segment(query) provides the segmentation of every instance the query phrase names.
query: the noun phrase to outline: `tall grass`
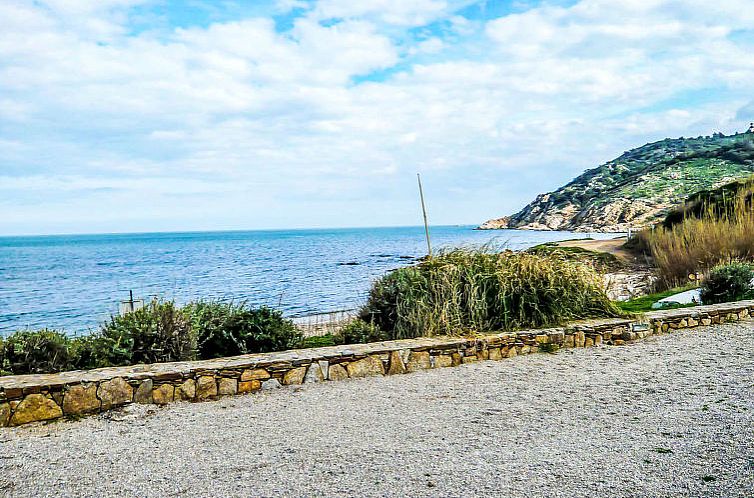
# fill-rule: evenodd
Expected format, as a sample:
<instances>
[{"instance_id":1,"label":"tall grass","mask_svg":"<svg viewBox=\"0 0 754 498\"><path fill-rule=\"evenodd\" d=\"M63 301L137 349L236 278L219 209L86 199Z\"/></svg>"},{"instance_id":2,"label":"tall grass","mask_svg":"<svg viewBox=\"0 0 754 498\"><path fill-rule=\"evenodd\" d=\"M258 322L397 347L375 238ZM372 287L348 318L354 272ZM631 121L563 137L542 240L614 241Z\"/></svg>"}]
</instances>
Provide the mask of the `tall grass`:
<instances>
[{"instance_id":1,"label":"tall grass","mask_svg":"<svg viewBox=\"0 0 754 498\"><path fill-rule=\"evenodd\" d=\"M645 230L641 235L653 258L662 284L667 288L688 283L688 276L697 273L707 273L711 268L720 263L737 260L754 261L754 211L751 207L751 199L753 183L749 182L735 194L734 199L725 199L725 209L721 209L718 203L709 202L701 209L668 227L659 226L652 230Z\"/></svg>"},{"instance_id":2,"label":"tall grass","mask_svg":"<svg viewBox=\"0 0 754 498\"><path fill-rule=\"evenodd\" d=\"M584 264L570 260L561 254L494 253L484 250L464 250L450 251L415 266L395 270L375 283L360 316L362 320L373 323L393 339L437 335L454 335L468 331L489 331L552 326L569 320L599 316L616 316L621 313L605 294L601 280L596 272Z\"/></svg>"}]
</instances>

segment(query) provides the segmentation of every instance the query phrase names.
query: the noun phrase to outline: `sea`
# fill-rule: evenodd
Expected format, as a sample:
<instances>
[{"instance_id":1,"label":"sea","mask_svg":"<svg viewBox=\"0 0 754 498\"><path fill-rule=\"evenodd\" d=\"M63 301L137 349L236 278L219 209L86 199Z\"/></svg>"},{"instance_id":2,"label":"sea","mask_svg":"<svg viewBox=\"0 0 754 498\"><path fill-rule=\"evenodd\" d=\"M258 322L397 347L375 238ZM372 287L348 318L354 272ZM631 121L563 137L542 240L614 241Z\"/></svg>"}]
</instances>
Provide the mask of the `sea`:
<instances>
[{"instance_id":1,"label":"sea","mask_svg":"<svg viewBox=\"0 0 754 498\"><path fill-rule=\"evenodd\" d=\"M30 236L0 237L0 336L25 328L52 328L74 335L87 333L119 311L119 303L133 294L136 299L170 299L182 304L194 300L218 300L270 306L279 309L291 318L354 309L364 302L372 282L392 269L412 264L428 253L423 226L380 228L307 229L285 230ZM505 230L479 231L472 226L432 226L431 233L432 250L486 246L518 250L546 242L587 237L585 233ZM611 238L614 234L589 234L596 238Z\"/></svg>"}]
</instances>

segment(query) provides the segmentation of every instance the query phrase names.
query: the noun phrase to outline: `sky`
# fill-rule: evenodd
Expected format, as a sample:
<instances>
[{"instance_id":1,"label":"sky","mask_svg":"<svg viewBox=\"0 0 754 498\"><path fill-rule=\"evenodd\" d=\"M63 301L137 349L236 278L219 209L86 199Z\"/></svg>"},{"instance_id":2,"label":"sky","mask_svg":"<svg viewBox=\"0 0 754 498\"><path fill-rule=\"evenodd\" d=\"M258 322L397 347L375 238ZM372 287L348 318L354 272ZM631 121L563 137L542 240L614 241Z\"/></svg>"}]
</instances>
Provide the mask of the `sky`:
<instances>
[{"instance_id":1,"label":"sky","mask_svg":"<svg viewBox=\"0 0 754 498\"><path fill-rule=\"evenodd\" d=\"M754 0L529 0L1 0L0 17L0 235L410 225L421 224L415 174L422 173L431 224L473 224L515 212L541 192L553 190L586 170L616 157L625 150L664 138L744 131L754 114Z\"/></svg>"}]
</instances>

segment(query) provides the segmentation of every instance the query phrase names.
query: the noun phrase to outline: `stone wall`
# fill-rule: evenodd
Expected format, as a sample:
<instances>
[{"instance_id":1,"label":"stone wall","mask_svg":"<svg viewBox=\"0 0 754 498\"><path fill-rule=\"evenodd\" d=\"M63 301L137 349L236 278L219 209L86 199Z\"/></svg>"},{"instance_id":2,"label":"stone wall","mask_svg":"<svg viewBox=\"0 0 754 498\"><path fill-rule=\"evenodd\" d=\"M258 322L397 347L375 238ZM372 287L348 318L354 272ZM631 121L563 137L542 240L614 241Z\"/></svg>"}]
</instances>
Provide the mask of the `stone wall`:
<instances>
[{"instance_id":1,"label":"stone wall","mask_svg":"<svg viewBox=\"0 0 754 498\"><path fill-rule=\"evenodd\" d=\"M141 365L44 375L32 375L0 377L0 426L16 426L28 423L101 412L131 403L163 405L175 401L198 401L280 387L286 385L408 373L425 369L450 367L483 360L497 360L540 351L550 351L562 347L590 347L602 344L621 345L653 335L691 327L701 327L749 318L754 311L754 301L742 301L737 303L653 312L636 319L616 319L583 321L560 328L521 331L468 337L425 338L365 344L318 348L190 362Z\"/></svg>"}]
</instances>

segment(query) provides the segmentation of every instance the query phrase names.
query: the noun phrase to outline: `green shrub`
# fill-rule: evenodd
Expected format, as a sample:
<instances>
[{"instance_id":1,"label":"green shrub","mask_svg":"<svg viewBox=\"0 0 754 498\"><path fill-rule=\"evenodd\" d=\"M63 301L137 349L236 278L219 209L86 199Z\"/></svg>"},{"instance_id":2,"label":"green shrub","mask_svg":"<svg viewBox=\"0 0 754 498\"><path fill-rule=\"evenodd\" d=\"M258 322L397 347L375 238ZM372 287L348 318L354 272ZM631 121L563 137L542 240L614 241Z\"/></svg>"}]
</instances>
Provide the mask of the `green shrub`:
<instances>
[{"instance_id":1,"label":"green shrub","mask_svg":"<svg viewBox=\"0 0 754 498\"><path fill-rule=\"evenodd\" d=\"M336 339L340 338L335 336L331 334L327 334L322 336L318 336L304 337L299 347L302 348L315 348L333 346L337 344Z\"/></svg>"},{"instance_id":2,"label":"green shrub","mask_svg":"<svg viewBox=\"0 0 754 498\"><path fill-rule=\"evenodd\" d=\"M285 319L280 311L265 307L255 309L243 304L211 302L197 302L189 305L184 309L196 334L199 357L205 359L245 354L278 351L300 347L303 337L291 320Z\"/></svg>"},{"instance_id":3,"label":"green shrub","mask_svg":"<svg viewBox=\"0 0 754 498\"><path fill-rule=\"evenodd\" d=\"M344 326L337 334L334 339L339 344L358 344L363 343L378 342L391 339L389 334L383 331L374 323L365 321L361 319L355 319Z\"/></svg>"},{"instance_id":4,"label":"green shrub","mask_svg":"<svg viewBox=\"0 0 754 498\"><path fill-rule=\"evenodd\" d=\"M490 253L483 250L456 250L425 261L418 265L395 270L376 282L371 289L367 303L360 312L360 318L382 330L391 339L439 335L455 335L468 331L478 332L552 326L571 320L592 317L619 316L621 311L606 297L602 281L595 271L584 264L565 258L558 254L532 254L521 252Z\"/></svg>"},{"instance_id":5,"label":"green shrub","mask_svg":"<svg viewBox=\"0 0 754 498\"><path fill-rule=\"evenodd\" d=\"M89 344L82 344L82 351L91 351L96 363L102 366L113 366L134 364L193 360L196 356L196 339L189 322L182 310L176 307L174 302L154 300L141 309L121 316L112 317L110 321L104 324L99 332Z\"/></svg>"},{"instance_id":6,"label":"green shrub","mask_svg":"<svg viewBox=\"0 0 754 498\"><path fill-rule=\"evenodd\" d=\"M738 261L734 261L729 263L719 265L714 267L702 284L701 289L701 299L704 304L713 304L734 301L754 297L754 292L752 289L752 280L754 280L754 267L748 263Z\"/></svg>"},{"instance_id":7,"label":"green shrub","mask_svg":"<svg viewBox=\"0 0 754 498\"><path fill-rule=\"evenodd\" d=\"M111 337L106 337L97 332L88 335L72 338L69 342L68 350L69 348L70 368L77 370L82 370L119 365L129 364L131 360L125 360L132 357L130 350L123 346L119 346L116 340Z\"/></svg>"},{"instance_id":8,"label":"green shrub","mask_svg":"<svg viewBox=\"0 0 754 498\"><path fill-rule=\"evenodd\" d=\"M58 372L69 368L68 339L63 333L53 330L43 329L34 331L30 330L17 331L3 340L0 355L0 369L13 375L49 373Z\"/></svg>"}]
</instances>

